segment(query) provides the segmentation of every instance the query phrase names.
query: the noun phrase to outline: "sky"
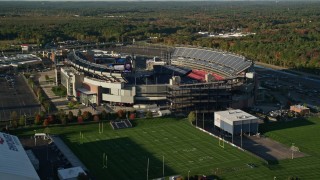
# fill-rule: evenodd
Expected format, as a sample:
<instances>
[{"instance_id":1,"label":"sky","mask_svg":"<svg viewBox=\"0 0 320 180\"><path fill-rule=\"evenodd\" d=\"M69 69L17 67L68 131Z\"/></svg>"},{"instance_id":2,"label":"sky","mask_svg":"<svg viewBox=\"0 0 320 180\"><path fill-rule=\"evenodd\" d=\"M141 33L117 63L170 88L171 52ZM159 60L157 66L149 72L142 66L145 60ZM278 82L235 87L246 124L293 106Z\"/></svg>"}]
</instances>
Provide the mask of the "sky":
<instances>
[{"instance_id":1,"label":"sky","mask_svg":"<svg viewBox=\"0 0 320 180\"><path fill-rule=\"evenodd\" d=\"M118 2L127 2L150 1L227 1L225 2L230 1L279 1L277 2L286 1L301 1L305 2L312 1L320 1L320 0L0 0L0 2L3 1L53 1L51 2L60 1L80 1L78 2L84 1L91 2L95 1Z\"/></svg>"},{"instance_id":2,"label":"sky","mask_svg":"<svg viewBox=\"0 0 320 180\"><path fill-rule=\"evenodd\" d=\"M137 1L277 1L275 0L0 0L1 1L88 1L86 2L95 1L112 1L116 2L117 1L122 1L126 2L135 1L139 2ZM289 1L291 0L287 0L285 1ZM296 0L292 0L290 1L294 1ZM301 0L299 1L303 1L305 0Z\"/></svg>"}]
</instances>

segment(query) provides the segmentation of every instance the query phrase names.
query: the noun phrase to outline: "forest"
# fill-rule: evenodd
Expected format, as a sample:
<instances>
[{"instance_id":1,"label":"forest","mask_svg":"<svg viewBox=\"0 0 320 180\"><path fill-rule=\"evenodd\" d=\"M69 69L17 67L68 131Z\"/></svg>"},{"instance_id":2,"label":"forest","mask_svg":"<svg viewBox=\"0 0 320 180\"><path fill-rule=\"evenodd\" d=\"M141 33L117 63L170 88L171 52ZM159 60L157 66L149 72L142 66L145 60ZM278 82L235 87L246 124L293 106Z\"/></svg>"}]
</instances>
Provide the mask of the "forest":
<instances>
[{"instance_id":1,"label":"forest","mask_svg":"<svg viewBox=\"0 0 320 180\"><path fill-rule=\"evenodd\" d=\"M0 51L13 51L19 49L21 44L35 44L42 49L47 44L67 40L78 40L92 42L124 42L141 41L172 46L185 45L213 48L232 52L243 55L252 60L289 68L320 74L320 2L288 2L276 1L256 2L252 1L236 2L217 2L213 1L181 2L78 2L37 2L1 1L0 6ZM235 32L252 33L248 36L227 38L204 36L197 32L201 31L215 34Z\"/></svg>"}]
</instances>

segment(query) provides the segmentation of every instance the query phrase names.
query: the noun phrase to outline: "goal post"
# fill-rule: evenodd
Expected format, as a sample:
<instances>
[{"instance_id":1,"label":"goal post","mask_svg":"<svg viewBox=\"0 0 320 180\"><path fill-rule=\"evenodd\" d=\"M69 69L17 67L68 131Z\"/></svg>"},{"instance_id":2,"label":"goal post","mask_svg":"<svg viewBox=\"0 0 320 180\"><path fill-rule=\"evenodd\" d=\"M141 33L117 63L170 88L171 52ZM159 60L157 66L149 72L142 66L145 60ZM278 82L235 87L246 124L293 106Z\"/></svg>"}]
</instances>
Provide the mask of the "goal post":
<instances>
[{"instance_id":1,"label":"goal post","mask_svg":"<svg viewBox=\"0 0 320 180\"><path fill-rule=\"evenodd\" d=\"M220 137L219 138L219 146L222 148L224 148L224 139Z\"/></svg>"}]
</instances>

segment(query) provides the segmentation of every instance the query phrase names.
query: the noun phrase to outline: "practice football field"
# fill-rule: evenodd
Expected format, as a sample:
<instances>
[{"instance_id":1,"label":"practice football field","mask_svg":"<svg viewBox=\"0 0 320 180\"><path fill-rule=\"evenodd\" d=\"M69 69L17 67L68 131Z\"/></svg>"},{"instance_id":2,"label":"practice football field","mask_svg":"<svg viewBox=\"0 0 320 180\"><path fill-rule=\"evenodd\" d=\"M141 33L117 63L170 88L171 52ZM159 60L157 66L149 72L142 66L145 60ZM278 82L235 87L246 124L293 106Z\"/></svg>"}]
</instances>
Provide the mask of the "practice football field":
<instances>
[{"instance_id":1,"label":"practice football field","mask_svg":"<svg viewBox=\"0 0 320 180\"><path fill-rule=\"evenodd\" d=\"M197 175L216 175L223 179L275 179L288 179L288 177L298 177L304 179L317 179L320 175L320 158L319 151L315 150L305 152L311 156L302 158L283 160L272 165L268 165L263 161L249 154L229 145L224 144L224 148L219 146L219 141L215 138L202 132L194 127L186 120L179 120L168 118L166 119L140 120L133 121L134 128L119 130L112 130L109 124L104 123L104 132L100 134L98 124L77 125L62 127L50 127L51 134L60 134L66 143L87 167L96 179L148 179L163 177L163 172L166 177L173 175L181 175L186 178L190 170L190 176ZM268 134L273 137L271 134L284 132L283 136L295 136L300 137L300 131L292 131L286 132L286 129L278 128L275 130L271 128ZM304 129L305 133L314 133L319 130L320 122L306 126L288 127L291 128ZM309 146L306 140L305 144L299 144L301 150ZM249 163L254 163L257 167L252 168L247 165ZM107 157L107 162L103 162L103 157L104 153ZM84 136L81 144L80 135L80 130ZM147 172L148 162L149 158L149 168ZM311 127L314 131L308 131ZM320 137L316 137L319 143ZM25 131L21 135L28 133Z\"/></svg>"},{"instance_id":2,"label":"practice football field","mask_svg":"<svg viewBox=\"0 0 320 180\"><path fill-rule=\"evenodd\" d=\"M119 130L112 130L108 124L104 124L105 129L102 134L98 134L98 124L91 125L79 128L84 134L83 144L79 144L79 131L65 136L65 140L70 147L95 175L101 179L108 176L108 179L147 179L147 166L149 158L149 170L148 175L150 179L155 178L163 177L163 169L165 176L183 174L185 177L190 169L190 175L195 174L212 174L227 173L227 171L244 171L251 170L245 163L257 163L258 160L245 153L225 144L225 148L220 147L218 140L200 131L193 127L185 120L163 119L157 119L155 120L138 120L135 128ZM107 168L103 168L103 153L107 154Z\"/></svg>"}]
</instances>

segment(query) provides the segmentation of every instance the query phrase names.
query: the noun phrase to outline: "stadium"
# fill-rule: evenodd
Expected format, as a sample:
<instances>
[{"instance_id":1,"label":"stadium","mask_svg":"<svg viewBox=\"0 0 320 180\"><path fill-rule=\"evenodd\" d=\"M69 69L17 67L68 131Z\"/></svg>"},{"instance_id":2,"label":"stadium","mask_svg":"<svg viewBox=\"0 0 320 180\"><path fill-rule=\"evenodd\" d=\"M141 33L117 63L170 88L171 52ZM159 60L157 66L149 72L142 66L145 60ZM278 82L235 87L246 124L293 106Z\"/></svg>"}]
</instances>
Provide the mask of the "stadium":
<instances>
[{"instance_id":1,"label":"stadium","mask_svg":"<svg viewBox=\"0 0 320 180\"><path fill-rule=\"evenodd\" d=\"M199 112L208 113L229 108L245 108L250 106L254 103L256 86L255 76L253 68L253 62L241 56L226 52L209 49L204 49L188 47L177 47L168 51L166 57L161 59L157 57L148 60L142 61L136 56L132 55L123 55L108 51L96 50L80 51L74 50L69 53L65 62L56 65L56 76L57 84L61 84L67 88L68 95L72 96L85 105L102 105L104 104L126 106L132 106L136 108L147 107L158 107L155 109L168 109L173 112L188 112L195 109ZM138 67L143 63L147 68Z\"/></svg>"}]
</instances>

